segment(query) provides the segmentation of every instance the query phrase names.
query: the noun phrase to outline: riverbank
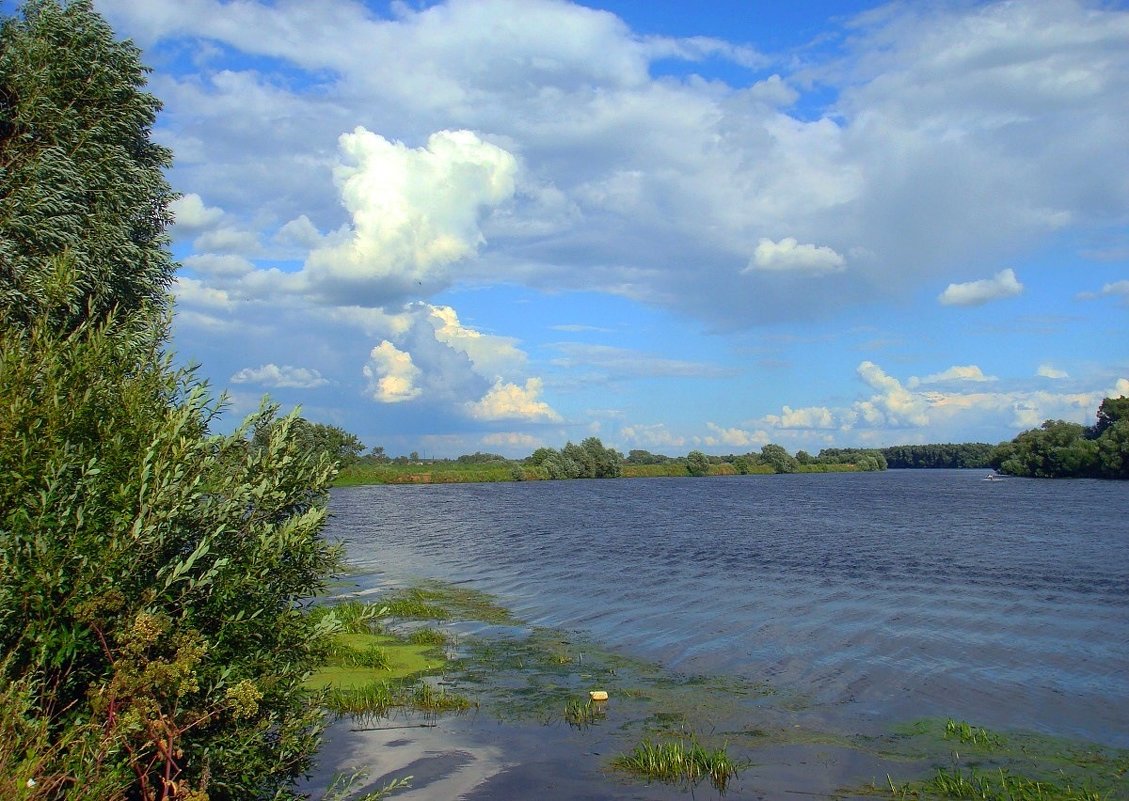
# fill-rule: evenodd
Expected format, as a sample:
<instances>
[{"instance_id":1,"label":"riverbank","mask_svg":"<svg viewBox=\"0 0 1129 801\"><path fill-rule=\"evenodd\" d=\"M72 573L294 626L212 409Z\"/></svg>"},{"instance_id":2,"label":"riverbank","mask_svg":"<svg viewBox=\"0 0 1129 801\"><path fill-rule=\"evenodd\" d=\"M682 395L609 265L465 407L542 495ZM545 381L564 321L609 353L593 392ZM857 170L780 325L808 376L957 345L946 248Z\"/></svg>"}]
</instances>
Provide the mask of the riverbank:
<instances>
[{"instance_id":1,"label":"riverbank","mask_svg":"<svg viewBox=\"0 0 1129 801\"><path fill-rule=\"evenodd\" d=\"M480 463L438 462L359 464L342 469L333 484L339 487L384 484L432 484L485 483L551 480L546 469L515 461ZM623 464L621 478L681 478L689 475L686 465L679 461L664 464L644 465ZM859 468L850 464L812 464L799 466L795 472L801 473L861 472ZM708 476L733 476L742 474L732 463L711 464ZM755 475L771 475L775 473L769 465L748 465L744 474Z\"/></svg>"}]
</instances>

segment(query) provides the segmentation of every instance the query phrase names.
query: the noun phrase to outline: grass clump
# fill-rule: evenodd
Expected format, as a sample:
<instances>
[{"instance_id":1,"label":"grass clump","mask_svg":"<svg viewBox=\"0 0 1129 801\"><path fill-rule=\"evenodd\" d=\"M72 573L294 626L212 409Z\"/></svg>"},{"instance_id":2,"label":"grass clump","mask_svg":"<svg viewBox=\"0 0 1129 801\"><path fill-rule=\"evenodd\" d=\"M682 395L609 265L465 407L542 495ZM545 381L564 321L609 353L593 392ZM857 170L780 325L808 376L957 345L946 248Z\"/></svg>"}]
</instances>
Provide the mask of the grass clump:
<instances>
[{"instance_id":1,"label":"grass clump","mask_svg":"<svg viewBox=\"0 0 1129 801\"><path fill-rule=\"evenodd\" d=\"M1103 801L1106 797L1094 789L1075 787L1069 784L1061 785L1048 781L1036 780L1013 774L1002 768L988 774L971 768L967 773L958 769L939 769L933 777L925 782L897 785L888 777L891 796L898 799L975 799L979 801Z\"/></svg>"},{"instance_id":2,"label":"grass clump","mask_svg":"<svg viewBox=\"0 0 1129 801\"><path fill-rule=\"evenodd\" d=\"M417 645L441 646L446 644L448 640L447 636L439 630L432 628L425 628L412 631L407 638L408 642Z\"/></svg>"},{"instance_id":3,"label":"grass clump","mask_svg":"<svg viewBox=\"0 0 1129 801\"><path fill-rule=\"evenodd\" d=\"M671 783L685 783L693 785L706 778L720 792L724 792L731 780L737 776L739 766L730 759L725 748L707 750L692 738L688 741L680 739L657 743L645 740L629 753L615 758L612 763L613 767L644 778Z\"/></svg>"},{"instance_id":4,"label":"grass clump","mask_svg":"<svg viewBox=\"0 0 1129 801\"><path fill-rule=\"evenodd\" d=\"M1003 737L985 728L971 725L964 721L959 721L950 718L945 722L945 740L957 739L963 744L992 748L1001 748L1005 746L1005 741Z\"/></svg>"},{"instance_id":5,"label":"grass clump","mask_svg":"<svg viewBox=\"0 0 1129 801\"><path fill-rule=\"evenodd\" d=\"M584 729L606 716L606 710L603 704L572 698L565 704L564 719L570 726L580 729Z\"/></svg>"}]
</instances>

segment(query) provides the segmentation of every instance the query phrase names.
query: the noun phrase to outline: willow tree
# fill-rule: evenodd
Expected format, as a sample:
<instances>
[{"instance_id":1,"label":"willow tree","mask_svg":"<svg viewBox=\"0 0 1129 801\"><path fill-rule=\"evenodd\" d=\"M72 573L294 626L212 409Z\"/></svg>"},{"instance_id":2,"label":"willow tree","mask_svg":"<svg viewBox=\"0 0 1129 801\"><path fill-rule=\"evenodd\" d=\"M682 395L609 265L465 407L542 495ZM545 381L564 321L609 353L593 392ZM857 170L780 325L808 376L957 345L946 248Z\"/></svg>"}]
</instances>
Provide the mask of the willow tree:
<instances>
[{"instance_id":1,"label":"willow tree","mask_svg":"<svg viewBox=\"0 0 1129 801\"><path fill-rule=\"evenodd\" d=\"M322 719L316 701L301 685L320 657L320 633L301 607L320 590L336 562L336 551L320 536L334 463L305 449L294 433L295 416L277 422L268 406L230 436L208 433L219 406L192 374L175 370L162 347L167 338L172 261L164 237L170 191L161 171L170 154L148 138L159 103L147 93L136 47L119 41L87 1L36 0L0 27L0 797L6 801L176 799L183 801L285 798L310 764ZM247 439L253 429L270 432L255 448Z\"/></svg>"},{"instance_id":2,"label":"willow tree","mask_svg":"<svg viewBox=\"0 0 1129 801\"><path fill-rule=\"evenodd\" d=\"M160 303L172 280L174 266L164 232L170 220L169 203L175 197L162 171L171 163L171 152L150 139L160 102L144 90L147 71L134 44L116 39L110 26L94 11L90 0L30 0L18 16L5 20L0 28L0 313L11 319L29 321L42 308L49 291L44 286L51 258L66 255L72 262L82 313L103 316L112 309L133 310L152 302Z\"/></svg>"}]
</instances>

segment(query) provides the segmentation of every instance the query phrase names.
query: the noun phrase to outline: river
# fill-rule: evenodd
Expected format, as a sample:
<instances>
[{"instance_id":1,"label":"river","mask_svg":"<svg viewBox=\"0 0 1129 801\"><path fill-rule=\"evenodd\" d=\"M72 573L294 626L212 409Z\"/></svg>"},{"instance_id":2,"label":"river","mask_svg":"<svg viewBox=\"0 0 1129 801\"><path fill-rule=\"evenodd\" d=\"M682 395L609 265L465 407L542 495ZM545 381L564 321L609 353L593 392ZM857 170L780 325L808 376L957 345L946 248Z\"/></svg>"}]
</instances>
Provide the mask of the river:
<instances>
[{"instance_id":1,"label":"river","mask_svg":"<svg viewBox=\"0 0 1129 801\"><path fill-rule=\"evenodd\" d=\"M1129 483L1080 480L984 480L984 471L937 471L366 487L334 490L328 534L345 542L349 561L367 572L369 584L394 586L425 578L455 582L491 593L531 624L571 630L679 673L723 674L770 684L803 699L807 717L832 730L875 734L903 721L945 715L996 729L1020 729L1129 749Z\"/></svg>"}]
</instances>

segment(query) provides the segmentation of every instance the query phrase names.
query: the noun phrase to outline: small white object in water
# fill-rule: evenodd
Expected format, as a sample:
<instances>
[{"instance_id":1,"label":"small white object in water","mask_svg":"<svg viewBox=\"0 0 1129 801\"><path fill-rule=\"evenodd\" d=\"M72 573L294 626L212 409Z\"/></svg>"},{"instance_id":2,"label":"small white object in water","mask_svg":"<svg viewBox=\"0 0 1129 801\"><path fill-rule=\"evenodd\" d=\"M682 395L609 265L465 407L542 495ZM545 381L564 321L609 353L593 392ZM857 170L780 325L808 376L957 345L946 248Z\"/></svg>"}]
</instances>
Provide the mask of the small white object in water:
<instances>
[{"instance_id":1,"label":"small white object in water","mask_svg":"<svg viewBox=\"0 0 1129 801\"><path fill-rule=\"evenodd\" d=\"M591 701L604 701L608 700L608 695L607 691L599 690L594 690L589 693Z\"/></svg>"}]
</instances>

